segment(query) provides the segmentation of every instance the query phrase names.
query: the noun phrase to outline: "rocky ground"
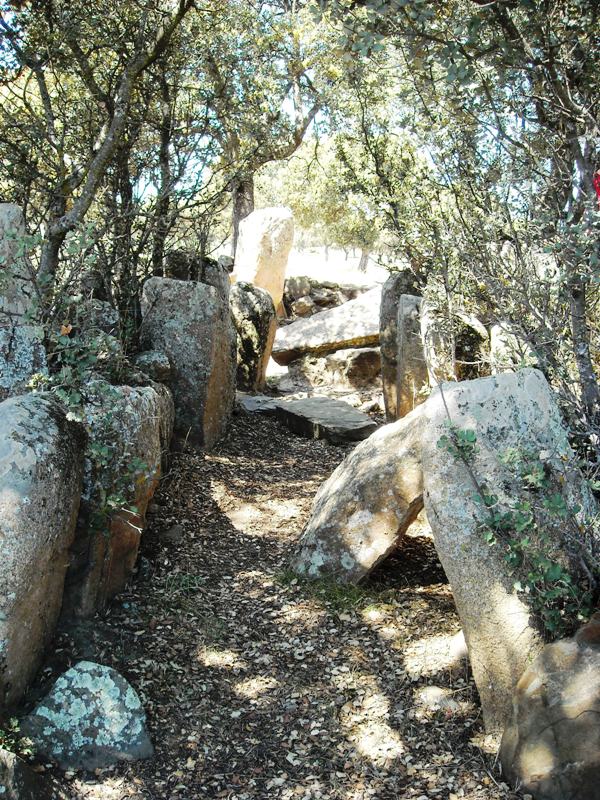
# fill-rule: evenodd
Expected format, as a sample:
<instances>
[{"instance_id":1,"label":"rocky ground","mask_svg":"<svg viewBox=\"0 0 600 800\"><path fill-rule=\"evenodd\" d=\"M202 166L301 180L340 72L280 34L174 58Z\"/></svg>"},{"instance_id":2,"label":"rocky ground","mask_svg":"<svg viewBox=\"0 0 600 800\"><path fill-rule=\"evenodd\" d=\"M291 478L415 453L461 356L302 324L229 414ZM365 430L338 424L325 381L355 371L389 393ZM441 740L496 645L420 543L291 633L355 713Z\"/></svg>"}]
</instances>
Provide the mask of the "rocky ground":
<instances>
[{"instance_id":1,"label":"rocky ground","mask_svg":"<svg viewBox=\"0 0 600 800\"><path fill-rule=\"evenodd\" d=\"M343 457L346 448L297 438L272 420L244 414L234 418L228 437L212 454L176 454L153 505L137 578L107 611L76 632L64 634L45 673L42 689L66 666L84 657L116 668L136 687L145 704L156 752L153 759L102 771L95 775L67 774L65 784L73 798L180 800L329 798L333 800L394 799L495 800L520 797L503 784L481 726L475 690L460 652L459 626L450 591L429 538L416 534L360 590L327 584L303 585L286 571L286 562L307 518L316 489Z\"/></svg>"}]
</instances>

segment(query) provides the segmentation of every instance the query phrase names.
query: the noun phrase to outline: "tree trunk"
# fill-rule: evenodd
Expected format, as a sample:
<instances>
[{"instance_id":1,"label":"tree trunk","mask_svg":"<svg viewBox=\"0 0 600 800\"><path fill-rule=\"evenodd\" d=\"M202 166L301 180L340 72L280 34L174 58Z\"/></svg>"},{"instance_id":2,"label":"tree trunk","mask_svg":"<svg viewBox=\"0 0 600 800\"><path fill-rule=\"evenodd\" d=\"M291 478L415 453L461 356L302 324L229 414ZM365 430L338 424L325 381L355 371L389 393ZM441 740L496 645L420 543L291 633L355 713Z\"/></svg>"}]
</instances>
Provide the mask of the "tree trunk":
<instances>
[{"instance_id":1,"label":"tree trunk","mask_svg":"<svg viewBox=\"0 0 600 800\"><path fill-rule=\"evenodd\" d=\"M160 128L160 145L159 149L160 185L156 213L156 226L153 239L152 262L152 271L154 276L162 277L164 273L164 250L169 228L169 221L171 186L172 179L170 161L170 148L172 128L171 102L169 86L163 73L161 77L161 88L162 110Z\"/></svg>"},{"instance_id":2,"label":"tree trunk","mask_svg":"<svg viewBox=\"0 0 600 800\"><path fill-rule=\"evenodd\" d=\"M368 250L362 249L360 259L358 266L358 271L364 273L366 271L368 264L370 254Z\"/></svg>"},{"instance_id":3,"label":"tree trunk","mask_svg":"<svg viewBox=\"0 0 600 800\"><path fill-rule=\"evenodd\" d=\"M232 190L232 200L233 206L232 217L233 229L232 256L235 258L239 236L239 230L240 222L248 216L254 209L254 175L240 177L236 181Z\"/></svg>"}]
</instances>

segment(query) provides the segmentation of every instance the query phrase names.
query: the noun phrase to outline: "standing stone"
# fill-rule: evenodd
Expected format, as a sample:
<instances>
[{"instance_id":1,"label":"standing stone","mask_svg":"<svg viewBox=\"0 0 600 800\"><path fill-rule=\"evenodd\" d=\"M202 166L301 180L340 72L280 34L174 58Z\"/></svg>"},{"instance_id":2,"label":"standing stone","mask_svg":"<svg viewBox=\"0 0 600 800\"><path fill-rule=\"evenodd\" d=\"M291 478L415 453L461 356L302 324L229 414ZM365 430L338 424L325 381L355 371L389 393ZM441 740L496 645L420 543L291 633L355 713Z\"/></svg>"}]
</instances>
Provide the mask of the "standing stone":
<instances>
[{"instance_id":1,"label":"standing stone","mask_svg":"<svg viewBox=\"0 0 600 800\"><path fill-rule=\"evenodd\" d=\"M21 731L34 742L36 753L57 762L64 769L80 769L93 770L109 766L119 761L131 761L152 757L153 749L146 727L146 716L137 693L126 680L113 669L91 662L81 661L59 678L46 698L22 722Z\"/></svg>"},{"instance_id":2,"label":"standing stone","mask_svg":"<svg viewBox=\"0 0 600 800\"><path fill-rule=\"evenodd\" d=\"M211 448L223 435L232 410L235 397L236 337L229 306L216 288L197 282L153 277L144 284L142 303L143 322L141 334L142 346L165 352L171 365L172 375L170 383L175 403L175 432L180 440Z\"/></svg>"},{"instance_id":3,"label":"standing stone","mask_svg":"<svg viewBox=\"0 0 600 800\"><path fill-rule=\"evenodd\" d=\"M270 294L265 290L248 283L237 283L232 286L230 294L230 306L233 320L237 333L237 387L243 391L260 391L265 387L267 366L269 361L277 327L275 307Z\"/></svg>"},{"instance_id":4,"label":"standing stone","mask_svg":"<svg viewBox=\"0 0 600 800\"><path fill-rule=\"evenodd\" d=\"M276 309L280 306L283 296L284 284L289 254L292 247L294 235L294 222L291 209L282 207L258 209L240 222L239 237L235 260L234 281L251 283L268 291L272 298Z\"/></svg>"},{"instance_id":5,"label":"standing stone","mask_svg":"<svg viewBox=\"0 0 600 800\"><path fill-rule=\"evenodd\" d=\"M484 325L474 316L460 309L456 309L450 318L427 300L423 300L420 307L421 336L428 370L430 386L435 386L444 381L464 381L489 376L491 371L489 364L489 335Z\"/></svg>"},{"instance_id":6,"label":"standing stone","mask_svg":"<svg viewBox=\"0 0 600 800\"><path fill-rule=\"evenodd\" d=\"M505 453L526 451L538 457L543 453L545 471L554 479L558 490L570 507L578 506L577 523L587 536L585 520L596 515L595 505L579 473L567 467L575 461L553 394L540 371L525 369L520 371L472 381L447 383L435 390L423 407L427 422L423 432L424 501L437 552L450 583L467 644L474 676L481 700L485 726L490 731L501 730L511 716L513 690L523 672L541 650L543 642L538 623L533 619L529 595L516 589L515 585L522 576L508 566L501 546L491 547L482 535L481 524L487 512L478 498L472 475L497 496L499 510L530 499L518 470L498 457ZM532 544L549 558L563 564L576 582L579 576L578 562L572 560L563 538L565 523L558 515L545 515L529 535ZM437 443L448 432L448 418L460 430L474 430L478 446L469 460L469 468ZM539 541L536 531L543 531L544 541Z\"/></svg>"},{"instance_id":7,"label":"standing stone","mask_svg":"<svg viewBox=\"0 0 600 800\"><path fill-rule=\"evenodd\" d=\"M64 612L85 618L91 615L124 587L134 568L145 523L145 512L159 482L163 457L168 447L173 428L174 408L170 389L160 384L142 387L114 386L99 381L87 386L85 416L90 433L82 500L65 588ZM104 508L105 498L116 493L126 498L126 507L114 510ZM90 459L90 448L109 448L101 467Z\"/></svg>"},{"instance_id":8,"label":"standing stone","mask_svg":"<svg viewBox=\"0 0 600 800\"><path fill-rule=\"evenodd\" d=\"M47 367L42 328L35 324L35 290L27 268L26 258L23 253L25 232L24 218L21 209L16 205L4 203L0 205L0 400L25 391L30 378L37 373L47 374Z\"/></svg>"},{"instance_id":9,"label":"standing stone","mask_svg":"<svg viewBox=\"0 0 600 800\"><path fill-rule=\"evenodd\" d=\"M398 367L398 335L397 331L398 309L401 296L407 294L414 294L417 287L417 282L413 272L405 270L391 275L383 285L380 310L380 337L382 369L383 393L387 420L392 421L401 416L397 412L397 400L396 396L398 379L397 371Z\"/></svg>"},{"instance_id":10,"label":"standing stone","mask_svg":"<svg viewBox=\"0 0 600 800\"><path fill-rule=\"evenodd\" d=\"M578 631L574 639L564 639L547 645L523 674L515 690L512 719L503 734L500 755L504 775L524 791L544 800L600 800L600 727L598 723L600 712L600 614L595 613L590 622Z\"/></svg>"},{"instance_id":11,"label":"standing stone","mask_svg":"<svg viewBox=\"0 0 600 800\"><path fill-rule=\"evenodd\" d=\"M29 394L0 402L0 707L17 703L39 666L44 650L52 637L62 604L64 581L69 559L68 551L73 539L82 486L85 433L78 423L68 421L56 403L47 396Z\"/></svg>"},{"instance_id":12,"label":"standing stone","mask_svg":"<svg viewBox=\"0 0 600 800\"><path fill-rule=\"evenodd\" d=\"M409 295L403 295L398 306L397 333L397 376L396 409L397 418L401 418L409 413L426 399L429 386L429 377L421 335L420 318L421 298Z\"/></svg>"}]
</instances>

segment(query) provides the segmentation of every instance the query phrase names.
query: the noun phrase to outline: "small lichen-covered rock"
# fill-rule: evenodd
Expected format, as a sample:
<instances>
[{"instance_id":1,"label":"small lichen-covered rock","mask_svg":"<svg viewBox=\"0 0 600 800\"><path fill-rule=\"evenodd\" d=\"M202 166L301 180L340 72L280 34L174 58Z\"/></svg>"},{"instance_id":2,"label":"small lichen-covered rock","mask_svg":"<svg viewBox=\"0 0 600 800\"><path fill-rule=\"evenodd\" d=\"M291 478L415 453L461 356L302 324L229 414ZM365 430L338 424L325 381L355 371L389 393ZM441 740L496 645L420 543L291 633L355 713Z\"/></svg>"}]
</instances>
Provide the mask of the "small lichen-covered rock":
<instances>
[{"instance_id":1,"label":"small lichen-covered rock","mask_svg":"<svg viewBox=\"0 0 600 800\"><path fill-rule=\"evenodd\" d=\"M380 337L382 369L383 390L387 421L393 421L402 416L397 413L396 391L397 387L398 347L397 324L399 303L402 295L416 295L417 281L415 275L409 270L404 270L391 275L382 287L382 296L380 310Z\"/></svg>"},{"instance_id":2,"label":"small lichen-covered rock","mask_svg":"<svg viewBox=\"0 0 600 800\"><path fill-rule=\"evenodd\" d=\"M243 391L260 391L265 387L267 366L270 357L277 326L275 307L269 293L265 290L248 283L237 282L231 288L229 301L233 320L237 333L237 387Z\"/></svg>"},{"instance_id":3,"label":"small lichen-covered rock","mask_svg":"<svg viewBox=\"0 0 600 800\"><path fill-rule=\"evenodd\" d=\"M21 759L10 751L0 748L0 800L67 800L67 795L62 791L54 780L47 775L41 775L37 773Z\"/></svg>"},{"instance_id":4,"label":"small lichen-covered rock","mask_svg":"<svg viewBox=\"0 0 600 800\"><path fill-rule=\"evenodd\" d=\"M63 769L81 769L92 770L105 767L120 761L131 761L152 757L153 749L146 727L146 716L136 691L121 675L111 668L83 660L70 669L57 680L50 692L21 723L21 732L33 741L36 753L57 762Z\"/></svg>"},{"instance_id":5,"label":"small lichen-covered rock","mask_svg":"<svg viewBox=\"0 0 600 800\"><path fill-rule=\"evenodd\" d=\"M155 381L166 383L171 379L171 365L167 355L163 352L155 350L141 352L134 358L134 364L145 374Z\"/></svg>"},{"instance_id":6,"label":"small lichen-covered rock","mask_svg":"<svg viewBox=\"0 0 600 800\"><path fill-rule=\"evenodd\" d=\"M384 426L355 448L337 468L317 492L310 518L291 563L291 568L300 575L312 579L329 576L343 583L356 583L372 571L398 544L401 538L423 507L423 481L421 465L421 442L423 418L419 408L397 423Z\"/></svg>"},{"instance_id":7,"label":"small lichen-covered rock","mask_svg":"<svg viewBox=\"0 0 600 800\"><path fill-rule=\"evenodd\" d=\"M319 313L307 319L299 319L277 331L273 348L272 357L278 364L286 365L305 354L324 354L347 348L374 346L379 345L379 323L381 292L381 287L377 287L346 303Z\"/></svg>"},{"instance_id":8,"label":"small lichen-covered rock","mask_svg":"<svg viewBox=\"0 0 600 800\"><path fill-rule=\"evenodd\" d=\"M250 283L269 292L277 309L282 301L285 277L289 254L292 247L294 235L294 223L292 211L286 207L261 208L253 212L240 223L239 236L235 258L234 273L234 281Z\"/></svg>"},{"instance_id":9,"label":"small lichen-covered rock","mask_svg":"<svg viewBox=\"0 0 600 800\"><path fill-rule=\"evenodd\" d=\"M145 520L145 512L160 478L162 461L168 446L173 428L174 408L170 389L160 384L142 387L117 387L98 381L88 387L85 411L90 440L87 452L84 488L76 535L71 549L69 570L67 576L64 609L66 615L89 616L123 588L135 565ZM103 504L110 493L125 496L129 502L122 510L104 512ZM91 451L106 447L102 466L91 458Z\"/></svg>"},{"instance_id":10,"label":"small lichen-covered rock","mask_svg":"<svg viewBox=\"0 0 600 800\"><path fill-rule=\"evenodd\" d=\"M575 639L564 639L546 646L523 674L515 689L512 718L503 735L500 754L504 773L511 782L539 800L600 800L600 661L600 642L597 627L592 624L581 629ZM586 629L596 628L596 637L586 637Z\"/></svg>"},{"instance_id":11,"label":"small lichen-covered rock","mask_svg":"<svg viewBox=\"0 0 600 800\"><path fill-rule=\"evenodd\" d=\"M236 353L236 335L228 303L216 288L202 283L151 277L144 285L142 301L143 324L141 334L142 345L166 353L172 368L171 387L175 404L175 432L180 440L211 448L224 434L232 410L235 397Z\"/></svg>"},{"instance_id":12,"label":"small lichen-covered rock","mask_svg":"<svg viewBox=\"0 0 600 800\"><path fill-rule=\"evenodd\" d=\"M0 708L17 703L39 666L45 648L51 640L61 608L69 548L73 540L82 486L85 433L78 423L68 421L56 403L50 397L30 394L0 402Z\"/></svg>"}]
</instances>

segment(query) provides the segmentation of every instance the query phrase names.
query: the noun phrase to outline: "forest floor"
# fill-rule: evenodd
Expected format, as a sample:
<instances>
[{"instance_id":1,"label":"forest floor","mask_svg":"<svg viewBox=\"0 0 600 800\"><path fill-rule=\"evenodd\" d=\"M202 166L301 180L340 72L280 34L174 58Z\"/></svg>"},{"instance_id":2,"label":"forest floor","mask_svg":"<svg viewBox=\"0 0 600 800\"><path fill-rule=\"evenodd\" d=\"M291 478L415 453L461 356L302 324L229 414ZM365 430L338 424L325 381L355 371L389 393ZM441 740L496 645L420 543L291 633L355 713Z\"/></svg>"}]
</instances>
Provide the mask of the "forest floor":
<instances>
[{"instance_id":1,"label":"forest floor","mask_svg":"<svg viewBox=\"0 0 600 800\"><path fill-rule=\"evenodd\" d=\"M242 414L235 416L227 437L213 453L188 452L175 455L152 505L138 575L107 611L59 642L45 678L53 679L62 654L69 654L70 664L84 657L116 668L140 692L156 752L152 759L88 774L67 774L63 782L73 798L120 800L127 798L162 800L268 799L395 800L399 798L487 800L521 797L504 785L483 731L474 686L460 651L459 625L450 591L429 537L415 535L360 588L304 584L285 571L288 558L306 522L316 490L346 454L348 448L298 438L270 419Z\"/></svg>"}]
</instances>

